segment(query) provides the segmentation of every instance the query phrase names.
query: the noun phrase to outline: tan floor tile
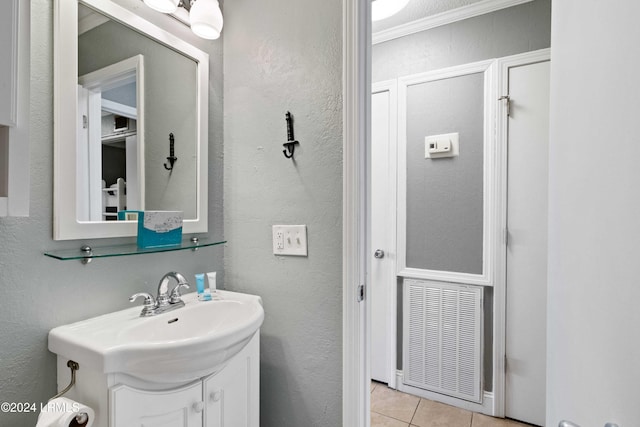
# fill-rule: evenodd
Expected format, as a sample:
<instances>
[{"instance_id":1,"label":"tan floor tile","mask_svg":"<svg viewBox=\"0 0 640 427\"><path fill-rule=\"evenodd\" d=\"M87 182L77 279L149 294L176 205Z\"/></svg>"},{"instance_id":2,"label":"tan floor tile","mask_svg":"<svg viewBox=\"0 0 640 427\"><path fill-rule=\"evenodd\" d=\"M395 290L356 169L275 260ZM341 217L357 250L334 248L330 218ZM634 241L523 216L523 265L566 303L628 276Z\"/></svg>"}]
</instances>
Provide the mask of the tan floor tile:
<instances>
[{"instance_id":1,"label":"tan floor tile","mask_svg":"<svg viewBox=\"0 0 640 427\"><path fill-rule=\"evenodd\" d=\"M421 399L417 410L410 424L420 427L470 427L472 419L472 412L440 403L424 399Z\"/></svg>"},{"instance_id":2,"label":"tan floor tile","mask_svg":"<svg viewBox=\"0 0 640 427\"><path fill-rule=\"evenodd\" d=\"M373 392L376 387L377 387L378 383L375 381L371 381L370 386L370 392Z\"/></svg>"},{"instance_id":3,"label":"tan floor tile","mask_svg":"<svg viewBox=\"0 0 640 427\"><path fill-rule=\"evenodd\" d=\"M403 422L393 418L391 418L375 412L371 412L371 427L409 427L409 424Z\"/></svg>"},{"instance_id":4,"label":"tan floor tile","mask_svg":"<svg viewBox=\"0 0 640 427\"><path fill-rule=\"evenodd\" d=\"M512 420L491 417L489 416L477 413L473 413L473 418L472 427L530 427L530 424L525 424Z\"/></svg>"},{"instance_id":5,"label":"tan floor tile","mask_svg":"<svg viewBox=\"0 0 640 427\"><path fill-rule=\"evenodd\" d=\"M421 398L393 390L383 385L377 385L371 396L371 411L409 423L412 419Z\"/></svg>"}]
</instances>

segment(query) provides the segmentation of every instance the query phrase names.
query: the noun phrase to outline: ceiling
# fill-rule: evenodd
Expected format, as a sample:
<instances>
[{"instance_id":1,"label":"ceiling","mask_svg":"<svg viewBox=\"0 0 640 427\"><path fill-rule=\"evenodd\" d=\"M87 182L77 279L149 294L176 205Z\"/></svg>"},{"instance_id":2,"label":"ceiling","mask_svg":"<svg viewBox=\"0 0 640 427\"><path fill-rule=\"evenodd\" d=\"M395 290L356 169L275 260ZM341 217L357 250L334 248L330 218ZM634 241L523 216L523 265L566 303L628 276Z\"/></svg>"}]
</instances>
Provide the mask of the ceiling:
<instances>
[{"instance_id":1,"label":"ceiling","mask_svg":"<svg viewBox=\"0 0 640 427\"><path fill-rule=\"evenodd\" d=\"M373 23L372 29L374 33L383 30L422 18L429 16L434 15L450 10L476 3L483 0L410 0L405 8L395 15L390 17Z\"/></svg>"}]
</instances>

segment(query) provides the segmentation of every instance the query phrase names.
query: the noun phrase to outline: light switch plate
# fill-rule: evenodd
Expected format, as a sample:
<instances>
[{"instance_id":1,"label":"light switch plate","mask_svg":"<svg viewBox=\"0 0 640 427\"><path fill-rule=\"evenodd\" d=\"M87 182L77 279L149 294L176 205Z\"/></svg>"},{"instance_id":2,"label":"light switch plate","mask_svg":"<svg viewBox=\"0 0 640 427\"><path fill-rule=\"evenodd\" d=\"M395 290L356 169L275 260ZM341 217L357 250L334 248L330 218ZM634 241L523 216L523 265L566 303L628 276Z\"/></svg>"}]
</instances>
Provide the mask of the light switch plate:
<instances>
[{"instance_id":1,"label":"light switch plate","mask_svg":"<svg viewBox=\"0 0 640 427\"><path fill-rule=\"evenodd\" d=\"M307 232L306 225L272 225L273 247L273 253L277 255L302 256L307 256Z\"/></svg>"}]
</instances>

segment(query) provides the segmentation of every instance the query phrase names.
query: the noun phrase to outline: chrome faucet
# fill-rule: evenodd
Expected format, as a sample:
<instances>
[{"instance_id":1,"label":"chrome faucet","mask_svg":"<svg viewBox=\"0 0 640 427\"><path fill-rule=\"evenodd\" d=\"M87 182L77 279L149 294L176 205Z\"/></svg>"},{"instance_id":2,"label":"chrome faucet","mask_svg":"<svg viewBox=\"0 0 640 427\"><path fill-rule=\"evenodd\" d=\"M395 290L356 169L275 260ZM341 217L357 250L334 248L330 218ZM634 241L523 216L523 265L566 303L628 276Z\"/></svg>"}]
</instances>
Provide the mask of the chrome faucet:
<instances>
[{"instance_id":1,"label":"chrome faucet","mask_svg":"<svg viewBox=\"0 0 640 427\"><path fill-rule=\"evenodd\" d=\"M156 298L146 292L137 293L130 297L129 301L133 302L139 297L144 297L144 305L140 315L142 317L154 316L166 312L171 311L184 306L185 304L181 297L181 288L190 288L189 284L182 274L175 272L169 272L163 276L158 285L157 296ZM171 278L175 279L177 283L169 293L168 283Z\"/></svg>"}]
</instances>

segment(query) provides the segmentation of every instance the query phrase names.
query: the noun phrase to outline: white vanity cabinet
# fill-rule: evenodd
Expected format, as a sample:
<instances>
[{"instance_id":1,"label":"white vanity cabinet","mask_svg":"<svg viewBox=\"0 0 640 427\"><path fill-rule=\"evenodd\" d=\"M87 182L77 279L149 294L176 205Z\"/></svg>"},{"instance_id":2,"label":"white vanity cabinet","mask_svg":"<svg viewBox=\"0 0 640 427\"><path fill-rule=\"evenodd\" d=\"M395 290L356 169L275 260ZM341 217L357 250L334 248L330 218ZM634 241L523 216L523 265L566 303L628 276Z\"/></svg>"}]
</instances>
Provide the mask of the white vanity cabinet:
<instances>
[{"instance_id":1,"label":"white vanity cabinet","mask_svg":"<svg viewBox=\"0 0 640 427\"><path fill-rule=\"evenodd\" d=\"M92 427L259 427L259 330L257 330L249 342L239 353L232 357L222 369L214 373L186 383L174 384L162 384L145 381L124 374L104 374L85 366L81 362L76 384L65 396L92 407L97 415ZM58 388L64 387L69 380L69 372L66 364L68 359L58 356ZM189 355L185 354L184 363L189 363Z\"/></svg>"},{"instance_id":2,"label":"white vanity cabinet","mask_svg":"<svg viewBox=\"0 0 640 427\"><path fill-rule=\"evenodd\" d=\"M203 427L202 381L198 381L184 387L162 391L153 391L141 390L123 385L114 386L110 392L110 417L112 426L123 427L143 426L148 427Z\"/></svg>"},{"instance_id":3,"label":"white vanity cabinet","mask_svg":"<svg viewBox=\"0 0 640 427\"><path fill-rule=\"evenodd\" d=\"M243 356L232 359L225 369L205 379L204 384L205 420L204 427L259 427L259 359L248 354Z\"/></svg>"}]
</instances>

